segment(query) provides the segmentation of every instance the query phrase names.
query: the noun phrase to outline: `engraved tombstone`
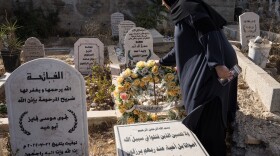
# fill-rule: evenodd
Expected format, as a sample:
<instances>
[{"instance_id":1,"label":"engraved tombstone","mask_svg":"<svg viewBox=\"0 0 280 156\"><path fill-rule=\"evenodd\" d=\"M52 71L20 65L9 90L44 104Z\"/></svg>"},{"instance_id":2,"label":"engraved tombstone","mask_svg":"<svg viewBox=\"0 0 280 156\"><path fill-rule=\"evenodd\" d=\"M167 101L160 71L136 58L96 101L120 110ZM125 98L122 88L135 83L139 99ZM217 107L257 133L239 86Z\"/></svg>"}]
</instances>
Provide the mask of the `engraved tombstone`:
<instances>
[{"instance_id":1,"label":"engraved tombstone","mask_svg":"<svg viewBox=\"0 0 280 156\"><path fill-rule=\"evenodd\" d=\"M116 12L117 13L113 13L111 16L111 22L112 36L117 36L119 35L119 31L118 26L120 22L124 21L124 15L122 13Z\"/></svg>"},{"instance_id":2,"label":"engraved tombstone","mask_svg":"<svg viewBox=\"0 0 280 156\"><path fill-rule=\"evenodd\" d=\"M118 156L138 155L153 156L181 156L185 155L196 156L209 156L209 155L204 148L195 135L180 122L178 121L167 121L165 122L161 122L145 123L126 125L120 125L114 126L115 139L116 143L116 148Z\"/></svg>"},{"instance_id":3,"label":"engraved tombstone","mask_svg":"<svg viewBox=\"0 0 280 156\"><path fill-rule=\"evenodd\" d=\"M253 12L246 12L239 16L239 20L240 36L240 42L243 50L244 49L248 49L248 44L250 39L253 39L260 35L259 17L260 16Z\"/></svg>"},{"instance_id":4,"label":"engraved tombstone","mask_svg":"<svg viewBox=\"0 0 280 156\"><path fill-rule=\"evenodd\" d=\"M75 68L83 74L86 75L91 74L91 68L94 63L96 63L100 65L104 65L104 45L99 39L95 38L80 38L74 45L74 58Z\"/></svg>"},{"instance_id":5,"label":"engraved tombstone","mask_svg":"<svg viewBox=\"0 0 280 156\"><path fill-rule=\"evenodd\" d=\"M45 57L44 45L42 44L41 43L38 39L34 37L31 37L26 40L24 45L23 46L23 58L24 62L29 62L27 61L33 60L39 58L41 58Z\"/></svg>"},{"instance_id":6,"label":"engraved tombstone","mask_svg":"<svg viewBox=\"0 0 280 156\"><path fill-rule=\"evenodd\" d=\"M149 31L143 28L139 27L134 27L136 28L133 28L126 34L124 42L125 55L126 65L129 67L133 67L138 61L142 61L155 60L159 59L157 55L154 54L153 49L153 40L152 36Z\"/></svg>"},{"instance_id":7,"label":"engraved tombstone","mask_svg":"<svg viewBox=\"0 0 280 156\"><path fill-rule=\"evenodd\" d=\"M119 29L119 44L122 46L124 44L124 40L125 36L129 30L135 27L136 27L135 23L131 21L125 20L126 21L122 21L119 25L118 27Z\"/></svg>"},{"instance_id":8,"label":"engraved tombstone","mask_svg":"<svg viewBox=\"0 0 280 156\"><path fill-rule=\"evenodd\" d=\"M8 107L8 113L10 138L12 153L21 156L25 156L38 155L42 156L49 155L66 155L70 156L75 155L79 155L88 156L88 130L86 110L85 89L85 84L84 79L80 73L75 69L62 61L48 58L41 58L26 63L21 66L12 73L5 84L5 89Z\"/></svg>"}]
</instances>

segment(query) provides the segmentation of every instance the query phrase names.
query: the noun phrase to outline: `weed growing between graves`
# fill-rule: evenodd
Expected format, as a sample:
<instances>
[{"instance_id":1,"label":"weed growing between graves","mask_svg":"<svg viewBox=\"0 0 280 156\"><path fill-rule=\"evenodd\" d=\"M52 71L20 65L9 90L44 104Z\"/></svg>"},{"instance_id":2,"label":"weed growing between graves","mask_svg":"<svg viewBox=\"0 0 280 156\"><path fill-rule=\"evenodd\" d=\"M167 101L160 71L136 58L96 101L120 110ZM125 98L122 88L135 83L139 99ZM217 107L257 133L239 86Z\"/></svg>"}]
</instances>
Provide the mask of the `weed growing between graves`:
<instances>
[{"instance_id":1,"label":"weed growing between graves","mask_svg":"<svg viewBox=\"0 0 280 156\"><path fill-rule=\"evenodd\" d=\"M94 110L113 110L114 108L114 103L112 99L111 93L114 89L115 87L112 83L112 79L110 71L110 69L107 65L101 66L96 64L92 66L92 75L86 76L85 79L86 87L87 105L88 111L91 107Z\"/></svg>"}]
</instances>

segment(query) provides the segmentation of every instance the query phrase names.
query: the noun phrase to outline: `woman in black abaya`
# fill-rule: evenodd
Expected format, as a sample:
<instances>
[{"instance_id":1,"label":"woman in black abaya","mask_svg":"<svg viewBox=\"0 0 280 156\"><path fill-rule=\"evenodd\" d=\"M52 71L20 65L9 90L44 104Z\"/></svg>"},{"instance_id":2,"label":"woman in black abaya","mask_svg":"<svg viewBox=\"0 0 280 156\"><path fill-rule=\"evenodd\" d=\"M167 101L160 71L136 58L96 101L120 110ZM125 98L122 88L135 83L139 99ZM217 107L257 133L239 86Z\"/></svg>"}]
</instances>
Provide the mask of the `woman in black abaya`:
<instances>
[{"instance_id":1,"label":"woman in black abaya","mask_svg":"<svg viewBox=\"0 0 280 156\"><path fill-rule=\"evenodd\" d=\"M225 146L226 126L228 121L233 122L236 110L237 82L236 78L224 87L219 83L218 78L222 78L227 79L232 77L232 73L228 70L237 64L237 58L234 50L226 38L221 29L227 22L213 9L201 0L163 0L163 4L171 11L171 17L175 25L175 31L174 35L175 43L174 47L167 55L160 59L159 63L166 66L173 65L177 66L183 100L188 115L184 121L185 125L194 132L210 155L211 156L222 156L226 155L226 144Z\"/></svg>"}]
</instances>

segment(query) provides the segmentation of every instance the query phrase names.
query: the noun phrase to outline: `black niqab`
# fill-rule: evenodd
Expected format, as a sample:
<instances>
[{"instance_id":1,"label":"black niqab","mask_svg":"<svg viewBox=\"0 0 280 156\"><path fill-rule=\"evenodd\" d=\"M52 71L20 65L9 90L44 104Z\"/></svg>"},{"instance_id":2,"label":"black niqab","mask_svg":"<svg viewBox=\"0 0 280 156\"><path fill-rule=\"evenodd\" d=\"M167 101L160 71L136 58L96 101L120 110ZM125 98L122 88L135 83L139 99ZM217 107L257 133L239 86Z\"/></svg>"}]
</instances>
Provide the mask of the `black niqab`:
<instances>
[{"instance_id":1,"label":"black niqab","mask_svg":"<svg viewBox=\"0 0 280 156\"><path fill-rule=\"evenodd\" d=\"M171 13L171 17L173 21L175 24L189 15L195 13L199 12L203 12L207 11L207 12L215 24L217 28L222 28L227 22L221 15L210 6L201 0L178 0L172 3L170 0Z\"/></svg>"}]
</instances>

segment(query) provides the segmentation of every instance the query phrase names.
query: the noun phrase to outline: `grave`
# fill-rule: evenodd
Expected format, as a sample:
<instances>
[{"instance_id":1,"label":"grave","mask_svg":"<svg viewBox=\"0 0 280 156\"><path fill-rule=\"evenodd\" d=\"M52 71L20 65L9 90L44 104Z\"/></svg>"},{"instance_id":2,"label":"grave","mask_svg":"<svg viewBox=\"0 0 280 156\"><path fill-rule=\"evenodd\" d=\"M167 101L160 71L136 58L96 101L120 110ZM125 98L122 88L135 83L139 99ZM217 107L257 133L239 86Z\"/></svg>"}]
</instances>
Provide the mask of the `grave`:
<instances>
[{"instance_id":1,"label":"grave","mask_svg":"<svg viewBox=\"0 0 280 156\"><path fill-rule=\"evenodd\" d=\"M136 24L133 22L128 20L124 20L126 21L122 21L119 25L118 27L119 29L119 44L122 45L124 44L124 40L125 36L129 30L133 28L134 27L136 27Z\"/></svg>"},{"instance_id":2,"label":"grave","mask_svg":"<svg viewBox=\"0 0 280 156\"><path fill-rule=\"evenodd\" d=\"M5 88L8 110L9 127L12 155L27 155L25 156L38 155L42 156L49 155L88 155L88 128L86 111L85 84L83 76L75 69L62 61L46 58L42 58L31 61L22 65L12 73L5 84Z\"/></svg>"},{"instance_id":3,"label":"grave","mask_svg":"<svg viewBox=\"0 0 280 156\"><path fill-rule=\"evenodd\" d=\"M31 37L26 40L24 45L23 46L23 58L24 62L26 62L39 58L43 58L45 57L45 53L44 46L38 39L34 37Z\"/></svg>"},{"instance_id":4,"label":"grave","mask_svg":"<svg viewBox=\"0 0 280 156\"><path fill-rule=\"evenodd\" d=\"M244 49L248 49L248 44L250 39L253 39L260 35L260 34L259 15L253 12L246 12L239 16L239 22L240 38L240 42L243 50Z\"/></svg>"},{"instance_id":5,"label":"grave","mask_svg":"<svg viewBox=\"0 0 280 156\"><path fill-rule=\"evenodd\" d=\"M118 26L123 20L124 22L124 15L122 13L118 12L114 13L111 15L111 22L112 36L117 36L119 35L119 31Z\"/></svg>"},{"instance_id":6,"label":"grave","mask_svg":"<svg viewBox=\"0 0 280 156\"><path fill-rule=\"evenodd\" d=\"M142 155L153 156L157 155L168 156L183 156L181 155L209 156L205 149L194 134L179 121L166 121L164 122L142 123L138 124L124 125L120 125L114 126L115 139L116 143L116 148L118 156L137 155Z\"/></svg>"},{"instance_id":7,"label":"grave","mask_svg":"<svg viewBox=\"0 0 280 156\"><path fill-rule=\"evenodd\" d=\"M74 58L75 68L79 71L84 75L87 75L92 73L91 68L94 63L96 63L100 65L104 65L104 45L99 39L95 38L80 38L74 45Z\"/></svg>"},{"instance_id":8,"label":"grave","mask_svg":"<svg viewBox=\"0 0 280 156\"><path fill-rule=\"evenodd\" d=\"M154 44L157 43L162 43L164 40L164 36L159 33L156 29L149 29L148 31L150 32L153 38L153 42Z\"/></svg>"},{"instance_id":9,"label":"grave","mask_svg":"<svg viewBox=\"0 0 280 156\"><path fill-rule=\"evenodd\" d=\"M153 39L151 33L147 30L143 28L139 27L135 27L128 31L128 32L125 37L124 44L126 65L129 67L132 67L139 61L158 60L159 58L153 51Z\"/></svg>"}]
</instances>

